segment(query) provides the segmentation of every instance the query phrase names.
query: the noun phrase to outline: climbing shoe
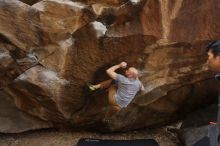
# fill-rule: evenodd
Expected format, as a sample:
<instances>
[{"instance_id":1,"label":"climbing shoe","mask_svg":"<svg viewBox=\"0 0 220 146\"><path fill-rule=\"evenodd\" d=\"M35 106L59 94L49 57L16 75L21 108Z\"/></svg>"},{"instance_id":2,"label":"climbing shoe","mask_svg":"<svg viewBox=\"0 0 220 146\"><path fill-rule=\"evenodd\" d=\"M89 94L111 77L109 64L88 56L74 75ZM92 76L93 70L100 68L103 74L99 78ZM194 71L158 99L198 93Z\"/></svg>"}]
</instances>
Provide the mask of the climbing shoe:
<instances>
[{"instance_id":1,"label":"climbing shoe","mask_svg":"<svg viewBox=\"0 0 220 146\"><path fill-rule=\"evenodd\" d=\"M94 91L98 89L94 87L95 86L90 83L86 83L88 88L89 88L90 91Z\"/></svg>"}]
</instances>

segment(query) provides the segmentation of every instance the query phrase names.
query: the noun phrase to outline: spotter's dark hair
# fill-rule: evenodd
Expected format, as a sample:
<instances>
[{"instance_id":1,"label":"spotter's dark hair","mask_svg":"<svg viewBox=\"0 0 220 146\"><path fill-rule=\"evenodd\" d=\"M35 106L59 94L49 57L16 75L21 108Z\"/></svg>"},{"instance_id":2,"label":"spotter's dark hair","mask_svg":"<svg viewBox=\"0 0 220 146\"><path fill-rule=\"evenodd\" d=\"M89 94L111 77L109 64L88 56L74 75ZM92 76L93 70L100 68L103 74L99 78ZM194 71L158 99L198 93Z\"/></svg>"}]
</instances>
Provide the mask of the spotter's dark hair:
<instances>
[{"instance_id":1,"label":"spotter's dark hair","mask_svg":"<svg viewBox=\"0 0 220 146\"><path fill-rule=\"evenodd\" d=\"M206 52L208 52L210 49L214 55L215 56L220 55L220 40L215 40L217 41L213 41L208 44L206 48Z\"/></svg>"}]
</instances>

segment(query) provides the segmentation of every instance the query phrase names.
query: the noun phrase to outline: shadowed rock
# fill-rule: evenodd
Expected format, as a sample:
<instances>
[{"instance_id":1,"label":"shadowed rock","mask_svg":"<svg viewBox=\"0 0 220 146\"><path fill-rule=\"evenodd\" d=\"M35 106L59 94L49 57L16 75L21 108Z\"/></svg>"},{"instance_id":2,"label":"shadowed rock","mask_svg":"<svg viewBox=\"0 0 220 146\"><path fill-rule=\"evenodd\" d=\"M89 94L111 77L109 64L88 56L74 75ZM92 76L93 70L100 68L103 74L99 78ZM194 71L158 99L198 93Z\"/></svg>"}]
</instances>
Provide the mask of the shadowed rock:
<instances>
[{"instance_id":1,"label":"shadowed rock","mask_svg":"<svg viewBox=\"0 0 220 146\"><path fill-rule=\"evenodd\" d=\"M32 5L42 0L18 0L29 5Z\"/></svg>"},{"instance_id":2,"label":"shadowed rock","mask_svg":"<svg viewBox=\"0 0 220 146\"><path fill-rule=\"evenodd\" d=\"M15 0L6 1L2 0L0 4L0 59L1 77L0 81L1 88L11 96L16 106L29 114L49 122L65 124L71 124L76 127L82 127L97 128L103 131L123 131L160 124L164 124L181 118L180 114L185 114L200 106L214 102L220 86L211 79L213 74L208 71L206 63L206 54L203 48L210 40L219 38L220 23L215 17L220 7L212 7L214 1L204 0L205 4L201 3L194 3L189 0L172 2L168 1L143 0L137 1L97 1L43 0L31 6ZM119 63L126 60L129 66L135 66L141 73L140 79L145 87L145 91L137 96L128 107L111 117L106 117L106 112L113 110L108 106L106 90L99 92L91 96L85 89L85 83L89 81L95 83L108 79L105 70L111 66ZM204 20L208 19L210 23L204 23L198 20L204 16ZM194 21L192 14L196 14L199 18ZM188 21L191 26L185 26ZM125 70L119 70L121 74Z\"/></svg>"}]
</instances>

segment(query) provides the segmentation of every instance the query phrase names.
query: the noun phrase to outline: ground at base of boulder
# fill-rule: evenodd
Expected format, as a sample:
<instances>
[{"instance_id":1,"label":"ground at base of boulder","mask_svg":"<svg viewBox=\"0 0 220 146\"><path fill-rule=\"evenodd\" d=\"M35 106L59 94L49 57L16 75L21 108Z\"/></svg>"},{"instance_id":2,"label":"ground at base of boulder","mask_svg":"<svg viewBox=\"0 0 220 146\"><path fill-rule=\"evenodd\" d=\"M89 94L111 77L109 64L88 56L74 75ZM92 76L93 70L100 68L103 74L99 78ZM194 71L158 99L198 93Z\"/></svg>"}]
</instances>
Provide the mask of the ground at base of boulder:
<instances>
[{"instance_id":1,"label":"ground at base of boulder","mask_svg":"<svg viewBox=\"0 0 220 146\"><path fill-rule=\"evenodd\" d=\"M0 134L0 140L1 146L30 146L28 145L37 146L51 146L49 145L57 146L64 145L68 146L71 145L76 146L76 145L80 138L85 138L106 139L124 140L139 139L155 139L160 145L161 146L181 146L180 142L176 133L171 133L171 132L167 130L167 127L163 127L159 129L147 129L134 131L123 133L113 133L107 134L84 131L68 132L60 132L53 129L52 129L33 131L17 134Z\"/></svg>"}]
</instances>

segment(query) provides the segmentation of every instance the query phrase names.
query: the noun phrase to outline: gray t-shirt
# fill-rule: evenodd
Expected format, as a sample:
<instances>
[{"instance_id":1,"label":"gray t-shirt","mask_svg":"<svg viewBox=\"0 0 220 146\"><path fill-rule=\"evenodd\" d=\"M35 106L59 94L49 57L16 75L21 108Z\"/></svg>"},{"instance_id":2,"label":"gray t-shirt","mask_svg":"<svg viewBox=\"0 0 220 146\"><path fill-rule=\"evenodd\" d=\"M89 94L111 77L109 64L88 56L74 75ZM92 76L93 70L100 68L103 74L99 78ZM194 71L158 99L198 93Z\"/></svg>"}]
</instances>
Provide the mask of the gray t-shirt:
<instances>
[{"instance_id":1,"label":"gray t-shirt","mask_svg":"<svg viewBox=\"0 0 220 146\"><path fill-rule=\"evenodd\" d=\"M117 73L116 80L116 84L118 87L115 97L118 104L121 108L126 107L127 107L127 106L132 100L135 96L137 92L141 89L142 85L142 83L137 79L130 79L122 75L118 74Z\"/></svg>"}]
</instances>

